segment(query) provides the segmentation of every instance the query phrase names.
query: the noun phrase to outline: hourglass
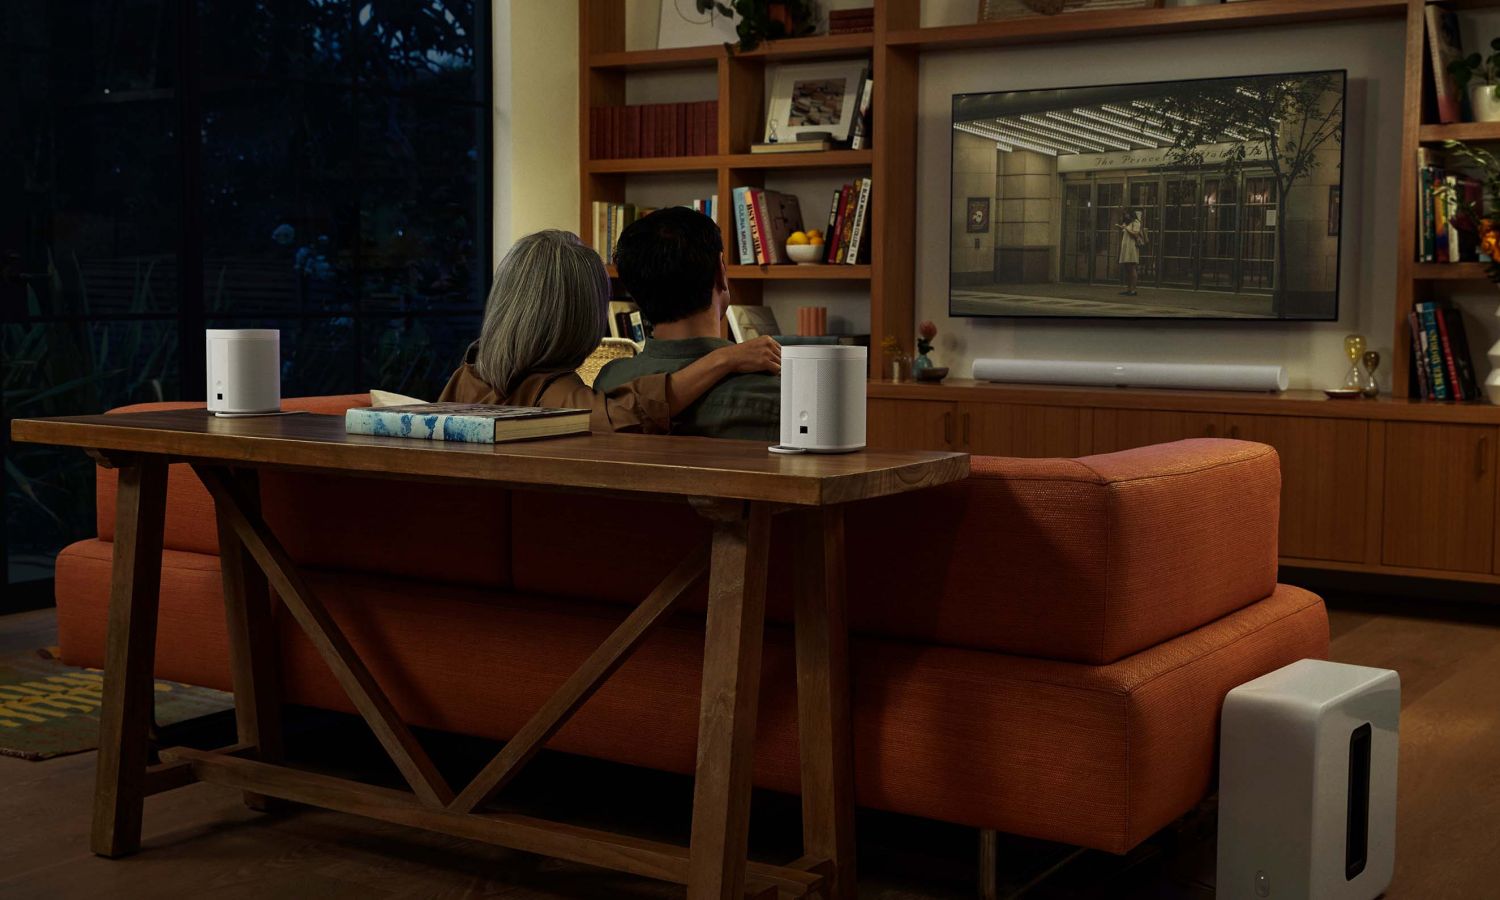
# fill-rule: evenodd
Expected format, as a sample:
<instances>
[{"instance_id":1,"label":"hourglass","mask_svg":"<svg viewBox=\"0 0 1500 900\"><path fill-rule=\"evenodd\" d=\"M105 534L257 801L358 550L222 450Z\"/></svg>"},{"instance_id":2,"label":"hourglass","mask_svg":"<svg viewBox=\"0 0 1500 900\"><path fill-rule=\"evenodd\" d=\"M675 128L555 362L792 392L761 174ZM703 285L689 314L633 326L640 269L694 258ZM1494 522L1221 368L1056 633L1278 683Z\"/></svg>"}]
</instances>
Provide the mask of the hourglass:
<instances>
[{"instance_id":1,"label":"hourglass","mask_svg":"<svg viewBox=\"0 0 1500 900\"><path fill-rule=\"evenodd\" d=\"M1363 335L1353 334L1344 337L1344 350L1350 361L1351 365L1344 379L1342 387L1346 390L1358 391L1363 393L1366 387L1365 377L1360 366L1361 358L1366 348L1366 340Z\"/></svg>"}]
</instances>

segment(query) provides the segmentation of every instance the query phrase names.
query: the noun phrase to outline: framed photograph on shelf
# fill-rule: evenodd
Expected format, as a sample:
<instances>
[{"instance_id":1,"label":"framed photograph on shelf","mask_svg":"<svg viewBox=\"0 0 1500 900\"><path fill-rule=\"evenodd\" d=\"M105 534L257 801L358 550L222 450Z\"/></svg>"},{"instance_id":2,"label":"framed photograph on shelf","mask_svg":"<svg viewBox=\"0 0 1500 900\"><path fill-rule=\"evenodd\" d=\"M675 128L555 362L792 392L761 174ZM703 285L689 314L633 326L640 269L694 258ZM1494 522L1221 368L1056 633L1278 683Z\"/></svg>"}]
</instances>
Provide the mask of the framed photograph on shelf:
<instances>
[{"instance_id":1,"label":"framed photograph on shelf","mask_svg":"<svg viewBox=\"0 0 1500 900\"><path fill-rule=\"evenodd\" d=\"M773 71L771 92L767 99L767 115L764 140L768 143L815 139L820 134L835 142L847 141L858 114L860 86L868 64L861 60L831 62L780 66Z\"/></svg>"},{"instance_id":2,"label":"framed photograph on shelf","mask_svg":"<svg viewBox=\"0 0 1500 900\"><path fill-rule=\"evenodd\" d=\"M978 21L983 22L1023 17L1054 15L1063 13L1090 12L1109 10L1156 8L1163 6L1163 0L981 0Z\"/></svg>"},{"instance_id":3,"label":"framed photograph on shelf","mask_svg":"<svg viewBox=\"0 0 1500 900\"><path fill-rule=\"evenodd\" d=\"M991 197L971 197L967 199L966 233L984 233L989 231L990 223Z\"/></svg>"},{"instance_id":4,"label":"framed photograph on shelf","mask_svg":"<svg viewBox=\"0 0 1500 900\"><path fill-rule=\"evenodd\" d=\"M739 14L725 15L719 12L713 4L709 4L707 9L700 12L698 0L660 0L660 6L657 48L661 49L704 46L738 42L737 26Z\"/></svg>"}]
</instances>

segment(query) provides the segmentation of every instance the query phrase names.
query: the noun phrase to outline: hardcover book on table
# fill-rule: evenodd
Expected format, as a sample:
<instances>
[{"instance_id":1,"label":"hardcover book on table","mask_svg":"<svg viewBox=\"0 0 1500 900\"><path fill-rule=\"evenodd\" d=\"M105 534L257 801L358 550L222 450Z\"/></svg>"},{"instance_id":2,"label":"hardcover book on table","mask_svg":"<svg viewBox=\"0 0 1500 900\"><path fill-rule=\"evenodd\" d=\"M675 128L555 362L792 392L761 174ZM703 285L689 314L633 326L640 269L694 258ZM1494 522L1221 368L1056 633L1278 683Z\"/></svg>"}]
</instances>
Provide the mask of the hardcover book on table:
<instances>
[{"instance_id":1,"label":"hardcover book on table","mask_svg":"<svg viewBox=\"0 0 1500 900\"><path fill-rule=\"evenodd\" d=\"M449 403L434 403L376 408L352 408L346 411L346 433L469 443L493 443L585 433L589 430L590 410L581 409L554 409L531 407Z\"/></svg>"}]
</instances>

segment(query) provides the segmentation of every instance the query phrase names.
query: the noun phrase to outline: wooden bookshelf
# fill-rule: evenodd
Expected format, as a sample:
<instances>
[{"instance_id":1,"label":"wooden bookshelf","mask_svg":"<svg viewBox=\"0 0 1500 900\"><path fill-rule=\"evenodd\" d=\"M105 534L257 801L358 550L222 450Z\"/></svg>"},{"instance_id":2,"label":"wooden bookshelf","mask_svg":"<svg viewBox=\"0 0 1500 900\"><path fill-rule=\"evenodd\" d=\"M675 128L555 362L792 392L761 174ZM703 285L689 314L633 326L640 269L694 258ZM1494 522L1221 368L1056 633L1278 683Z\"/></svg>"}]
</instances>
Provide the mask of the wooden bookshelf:
<instances>
[{"instance_id":1,"label":"wooden bookshelf","mask_svg":"<svg viewBox=\"0 0 1500 900\"><path fill-rule=\"evenodd\" d=\"M1249 2L1208 6L1106 10L1086 14L1020 18L1013 20L928 28L908 27L888 33L885 42L888 46L917 48L923 50L947 50L1100 39L1276 25L1301 24L1356 18L1392 17L1405 12L1407 0L1258 0Z\"/></svg>"},{"instance_id":2,"label":"wooden bookshelf","mask_svg":"<svg viewBox=\"0 0 1500 900\"><path fill-rule=\"evenodd\" d=\"M751 144L761 141L764 117L764 83L767 66L783 62L870 58L878 80L906 73L915 81L915 52L887 49L878 36L896 27L916 27L911 4L878 0L875 32L818 36L769 42L745 53L723 45L659 50L627 50L624 46L624 5L616 0L580 0L580 234L590 235L593 202L623 202L631 180L695 174L711 175L720 210L733 210L732 193L737 186L762 187L777 174L825 172L872 178L871 264L851 265L728 266L736 302L761 303L768 283L831 282L869 288L869 330L876 344L889 333L909 349L914 345L913 264L915 195L911 175L915 160L916 103L914 87L875 91L871 145L867 149L777 154L751 154ZM590 108L625 104L627 80L635 73L683 69L714 83L719 107L717 143L712 154L687 157L591 160L588 156ZM730 220L720 213L727 244L734 240ZM816 213L805 217L808 227L823 226ZM890 67L888 57L904 58ZM878 366L878 354L873 354L870 366Z\"/></svg>"},{"instance_id":3,"label":"wooden bookshelf","mask_svg":"<svg viewBox=\"0 0 1500 900\"><path fill-rule=\"evenodd\" d=\"M1470 122L1449 124L1419 124L1418 129L1418 140L1424 144L1438 144L1450 140L1477 142L1500 141L1500 123L1484 122Z\"/></svg>"}]
</instances>

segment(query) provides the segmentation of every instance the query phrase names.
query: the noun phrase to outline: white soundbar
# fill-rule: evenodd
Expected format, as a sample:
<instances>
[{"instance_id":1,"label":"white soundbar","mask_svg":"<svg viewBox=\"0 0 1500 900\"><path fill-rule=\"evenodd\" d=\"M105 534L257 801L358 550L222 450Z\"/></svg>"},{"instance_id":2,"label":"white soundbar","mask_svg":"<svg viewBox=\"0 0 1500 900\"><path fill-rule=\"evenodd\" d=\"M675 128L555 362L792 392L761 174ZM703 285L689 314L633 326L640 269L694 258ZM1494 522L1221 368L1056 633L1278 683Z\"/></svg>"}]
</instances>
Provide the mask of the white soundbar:
<instances>
[{"instance_id":1,"label":"white soundbar","mask_svg":"<svg viewBox=\"0 0 1500 900\"><path fill-rule=\"evenodd\" d=\"M1273 392L1286 390L1289 382L1286 370L1283 366L1164 363L1136 363L1002 359L975 359L972 378L980 381L1111 387L1138 387Z\"/></svg>"}]
</instances>

